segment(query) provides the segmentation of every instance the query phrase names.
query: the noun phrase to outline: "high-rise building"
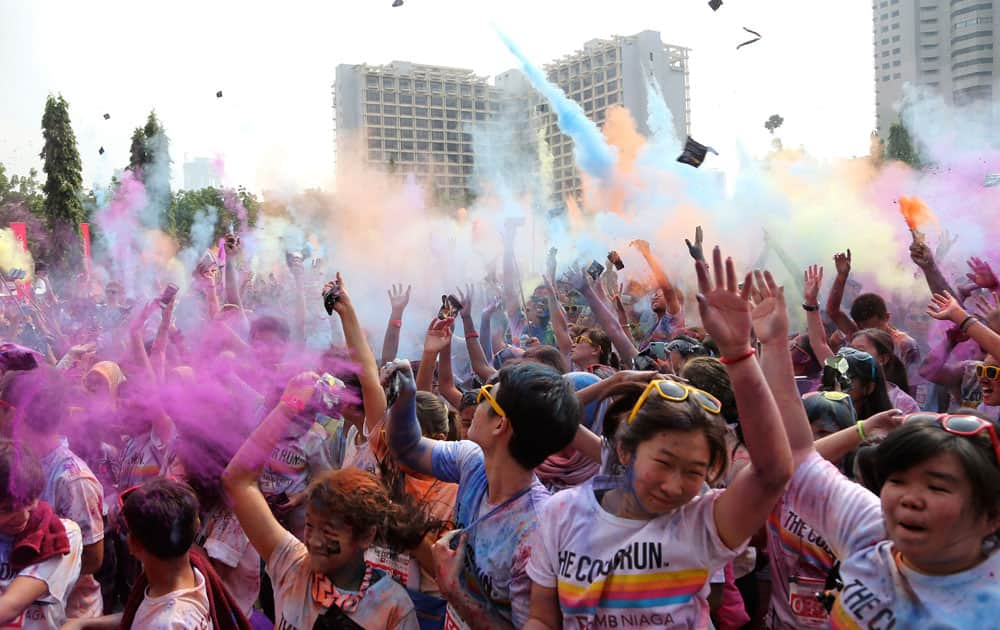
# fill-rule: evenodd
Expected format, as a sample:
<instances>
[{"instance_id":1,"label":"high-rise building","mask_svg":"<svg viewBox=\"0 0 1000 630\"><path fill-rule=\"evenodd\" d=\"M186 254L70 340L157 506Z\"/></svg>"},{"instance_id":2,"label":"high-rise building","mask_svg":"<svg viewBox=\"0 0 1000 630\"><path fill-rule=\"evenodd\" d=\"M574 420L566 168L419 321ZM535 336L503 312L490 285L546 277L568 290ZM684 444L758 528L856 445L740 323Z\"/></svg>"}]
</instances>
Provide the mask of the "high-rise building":
<instances>
[{"instance_id":1,"label":"high-rise building","mask_svg":"<svg viewBox=\"0 0 1000 630\"><path fill-rule=\"evenodd\" d=\"M634 35L591 40L585 43L582 49L545 66L549 81L560 87L568 96L579 104L589 119L602 126L607 108L617 105L628 109L639 132L648 137L648 99L651 88L659 91L673 116L675 134L683 140L690 130L690 100L688 78L688 49L663 43L659 32L646 30ZM573 141L559 130L555 114L541 101L535 106L553 159L553 191L557 198L581 195L581 183L573 154Z\"/></svg>"},{"instance_id":2,"label":"high-rise building","mask_svg":"<svg viewBox=\"0 0 1000 630\"><path fill-rule=\"evenodd\" d=\"M412 173L420 180L431 184L437 196L455 201L468 200L474 192L472 177L476 169L473 135L497 121L503 121L504 139L491 142L488 156L492 169L503 169L505 160L523 167L525 159L538 159L530 148L541 136L553 158L553 193L557 200L580 193L581 184L573 157L573 142L559 130L554 114L520 71L512 70L499 75L494 84L470 70L396 61L383 66L341 64L337 68L334 95L337 172L343 173L348 161L360 160L367 165L402 174ZM618 104L630 110L640 132L648 136L648 95L651 86L660 91L673 116L676 134L683 139L689 129L688 49L664 44L656 31L644 31L634 35L586 42L583 49L545 66L549 79L580 105L588 117L601 126L607 108Z\"/></svg>"},{"instance_id":3,"label":"high-rise building","mask_svg":"<svg viewBox=\"0 0 1000 630\"><path fill-rule=\"evenodd\" d=\"M204 157L198 157L184 161L183 168L184 190L199 190L205 188L213 187L217 188L221 186L221 180L212 159Z\"/></svg>"},{"instance_id":4,"label":"high-rise building","mask_svg":"<svg viewBox=\"0 0 1000 630\"><path fill-rule=\"evenodd\" d=\"M500 93L484 78L469 70L396 61L382 66L340 64L337 68L334 97L338 170L343 160L359 159L370 165L394 172L415 174L417 178L431 184L436 194L442 198L460 201L470 195L469 181L474 165L472 126L485 124L500 108Z\"/></svg>"},{"instance_id":5,"label":"high-rise building","mask_svg":"<svg viewBox=\"0 0 1000 630\"><path fill-rule=\"evenodd\" d=\"M903 100L903 86L907 84L928 88L940 94L948 104L962 105L979 100L989 100L1000 93L997 70L1000 66L1000 43L993 22L998 0L872 0L876 96L876 124L879 134L885 139L891 126L899 117L898 109Z\"/></svg>"}]
</instances>

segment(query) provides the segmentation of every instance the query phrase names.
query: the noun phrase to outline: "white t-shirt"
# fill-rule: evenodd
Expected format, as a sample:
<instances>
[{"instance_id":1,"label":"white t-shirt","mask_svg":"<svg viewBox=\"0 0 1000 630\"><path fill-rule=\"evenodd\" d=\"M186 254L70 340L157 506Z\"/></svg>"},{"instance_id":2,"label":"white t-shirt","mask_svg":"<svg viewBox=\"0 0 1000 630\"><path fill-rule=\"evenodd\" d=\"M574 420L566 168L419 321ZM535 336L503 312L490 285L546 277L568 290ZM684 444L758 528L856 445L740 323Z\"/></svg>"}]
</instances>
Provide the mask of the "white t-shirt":
<instances>
[{"instance_id":1,"label":"white t-shirt","mask_svg":"<svg viewBox=\"0 0 1000 630\"><path fill-rule=\"evenodd\" d=\"M174 460L173 453L173 444L176 434L176 428L166 441L160 441L152 430L127 438L120 454L120 470L118 480L118 490L121 492L155 478L168 475Z\"/></svg>"},{"instance_id":2,"label":"white t-shirt","mask_svg":"<svg viewBox=\"0 0 1000 630\"><path fill-rule=\"evenodd\" d=\"M321 425L314 423L304 431L293 423L284 437L276 443L269 460L259 476L259 487L266 497L276 496L284 492L290 497L305 490L311 477L319 472L331 469L326 448L327 431Z\"/></svg>"},{"instance_id":3,"label":"white t-shirt","mask_svg":"<svg viewBox=\"0 0 1000 630\"><path fill-rule=\"evenodd\" d=\"M20 628L24 630L47 630L60 627L66 620L66 607L69 595L79 576L82 556L82 545L80 527L68 519L61 519L69 541L70 550L67 554L53 557L43 562L16 571L10 567L9 560L13 539L0 535L0 594L4 593L15 578L25 576L37 579L45 583L49 589L30 606L26 608L18 618L1 627L4 628Z\"/></svg>"},{"instance_id":4,"label":"white t-shirt","mask_svg":"<svg viewBox=\"0 0 1000 630\"><path fill-rule=\"evenodd\" d=\"M312 593L312 576L306 547L290 533L285 532L285 539L274 549L265 569L273 582L276 622L275 627L284 630L311 630L318 617L327 610L314 600ZM356 611L345 615L363 628L418 630L419 626L413 603L405 589L383 572L381 578L371 584L361 601Z\"/></svg>"},{"instance_id":5,"label":"white t-shirt","mask_svg":"<svg viewBox=\"0 0 1000 630\"><path fill-rule=\"evenodd\" d=\"M46 478L46 485L40 498L49 503L60 517L72 520L80 527L83 546L92 545L104 539L104 525L102 512L103 489L90 468L65 445L61 445L41 459L41 465ZM101 616L103 607L100 585L94 575L81 575L69 598L66 615L70 618L87 618Z\"/></svg>"},{"instance_id":6,"label":"white t-shirt","mask_svg":"<svg viewBox=\"0 0 1000 630\"><path fill-rule=\"evenodd\" d=\"M151 597L147 589L145 596L137 610L132 628L147 630L211 630L215 627L211 618L205 580L197 569L193 569L196 582L194 587L175 591L156 597Z\"/></svg>"},{"instance_id":7,"label":"white t-shirt","mask_svg":"<svg viewBox=\"0 0 1000 630\"><path fill-rule=\"evenodd\" d=\"M209 557L232 569L222 581L244 614L249 619L260 590L260 556L252 546L234 514L223 507L214 511L208 517L199 536L200 543Z\"/></svg>"},{"instance_id":8,"label":"white t-shirt","mask_svg":"<svg viewBox=\"0 0 1000 630\"><path fill-rule=\"evenodd\" d=\"M828 614L814 594L824 590L825 581L836 559L827 542L799 515L790 509L782 497L771 512L767 526L767 548L770 562L771 582L771 595L767 625L769 629L824 628L829 626Z\"/></svg>"},{"instance_id":9,"label":"white t-shirt","mask_svg":"<svg viewBox=\"0 0 1000 630\"><path fill-rule=\"evenodd\" d=\"M608 513L600 504L595 492L609 489L617 485L612 478L598 477L581 486L556 493L543 507L532 542L532 553L526 569L533 582L558 591L563 628L706 628L711 624L708 600L710 576L738 555L746 545L732 551L719 539L714 520L714 503L722 491L714 490L699 496L674 512L648 520L625 519Z\"/></svg>"},{"instance_id":10,"label":"white t-shirt","mask_svg":"<svg viewBox=\"0 0 1000 630\"><path fill-rule=\"evenodd\" d=\"M995 552L977 566L962 572L943 576L924 575L894 561L892 541L888 540L879 498L863 487L848 480L831 464L815 453L798 467L786 492L785 499L790 508L811 524L828 543L841 562L840 574L844 585L830 614L830 628L946 628L983 630L1000 628L1000 583L995 576L1000 575L1000 553Z\"/></svg>"}]
</instances>

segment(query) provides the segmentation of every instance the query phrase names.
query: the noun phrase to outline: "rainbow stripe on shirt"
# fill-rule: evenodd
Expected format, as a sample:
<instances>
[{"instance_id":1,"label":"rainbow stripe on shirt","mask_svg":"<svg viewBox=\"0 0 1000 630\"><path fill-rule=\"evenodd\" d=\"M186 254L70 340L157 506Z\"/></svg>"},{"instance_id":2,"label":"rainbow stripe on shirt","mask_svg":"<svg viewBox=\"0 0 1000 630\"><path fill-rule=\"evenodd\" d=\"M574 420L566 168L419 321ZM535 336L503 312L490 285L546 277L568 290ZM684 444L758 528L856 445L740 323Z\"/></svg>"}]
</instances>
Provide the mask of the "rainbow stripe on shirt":
<instances>
[{"instance_id":1,"label":"rainbow stripe on shirt","mask_svg":"<svg viewBox=\"0 0 1000 630\"><path fill-rule=\"evenodd\" d=\"M581 585L560 580L558 584L559 598L564 615L577 614L589 615L602 608L623 609L652 608L686 604L703 588L709 577L709 572L704 568L669 572L656 572L637 574L614 574L586 585Z\"/></svg>"}]
</instances>

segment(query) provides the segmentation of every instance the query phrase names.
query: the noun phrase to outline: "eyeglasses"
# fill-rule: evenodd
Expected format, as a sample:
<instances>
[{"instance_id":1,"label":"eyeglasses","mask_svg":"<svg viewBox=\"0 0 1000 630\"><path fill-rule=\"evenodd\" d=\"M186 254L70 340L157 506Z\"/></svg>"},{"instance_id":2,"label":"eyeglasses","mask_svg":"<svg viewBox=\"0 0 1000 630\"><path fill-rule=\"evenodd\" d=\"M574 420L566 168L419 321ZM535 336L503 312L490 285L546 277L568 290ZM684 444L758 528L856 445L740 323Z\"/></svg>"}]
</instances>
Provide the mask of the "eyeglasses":
<instances>
[{"instance_id":1,"label":"eyeglasses","mask_svg":"<svg viewBox=\"0 0 1000 630\"><path fill-rule=\"evenodd\" d=\"M579 309L579 306L571 304L564 306L564 310L568 313L577 313Z\"/></svg>"},{"instance_id":2,"label":"eyeglasses","mask_svg":"<svg viewBox=\"0 0 1000 630\"><path fill-rule=\"evenodd\" d=\"M985 378L988 380L1000 380L1000 366L981 364L976 364L976 378Z\"/></svg>"},{"instance_id":3,"label":"eyeglasses","mask_svg":"<svg viewBox=\"0 0 1000 630\"><path fill-rule=\"evenodd\" d=\"M904 423L912 421L935 421L947 432L956 435L967 437L971 437L985 431L989 434L997 463L1000 464L1000 439L993 423L977 416L968 415L939 414L924 412L908 414L904 419Z\"/></svg>"},{"instance_id":4,"label":"eyeglasses","mask_svg":"<svg viewBox=\"0 0 1000 630\"><path fill-rule=\"evenodd\" d=\"M485 399L496 414L502 417L506 417L505 413L496 400L490 391L494 386L494 384L488 384L480 387L476 400L477 405L481 403Z\"/></svg>"},{"instance_id":5,"label":"eyeglasses","mask_svg":"<svg viewBox=\"0 0 1000 630\"><path fill-rule=\"evenodd\" d=\"M654 389L661 398L673 402L682 402L690 397L702 407L705 411L717 415L721 412L721 402L710 394L702 390L672 380L658 379L649 383L637 401L627 419L627 424L631 424L644 403Z\"/></svg>"}]
</instances>

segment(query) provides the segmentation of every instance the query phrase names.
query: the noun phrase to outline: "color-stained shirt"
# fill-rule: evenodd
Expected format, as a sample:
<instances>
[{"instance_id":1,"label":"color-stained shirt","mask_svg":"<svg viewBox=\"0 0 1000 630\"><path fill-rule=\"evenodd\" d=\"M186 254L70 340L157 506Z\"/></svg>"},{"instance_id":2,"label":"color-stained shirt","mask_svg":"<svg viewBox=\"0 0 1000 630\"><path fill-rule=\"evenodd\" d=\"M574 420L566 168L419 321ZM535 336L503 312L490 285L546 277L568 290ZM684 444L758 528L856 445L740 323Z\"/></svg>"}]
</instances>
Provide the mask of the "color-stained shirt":
<instances>
[{"instance_id":1,"label":"color-stained shirt","mask_svg":"<svg viewBox=\"0 0 1000 630\"><path fill-rule=\"evenodd\" d=\"M174 591L158 597L151 597L147 589L145 596L138 608L131 628L149 630L213 630L214 626L211 618L205 580L203 576L197 569L193 569L196 583L193 587Z\"/></svg>"},{"instance_id":2,"label":"color-stained shirt","mask_svg":"<svg viewBox=\"0 0 1000 630\"><path fill-rule=\"evenodd\" d=\"M791 630L797 628L824 628L828 626L827 612L815 596L815 592L822 591L827 577L835 561L834 553L823 537L781 499L771 512L767 525L767 544L771 576L771 599L766 626L772 630Z\"/></svg>"},{"instance_id":3,"label":"color-stained shirt","mask_svg":"<svg viewBox=\"0 0 1000 630\"><path fill-rule=\"evenodd\" d=\"M61 445L41 459L41 465L46 478L46 485L40 498L49 503L60 517L72 520L80 527L83 546L95 544L104 539L103 506L103 489L90 468L65 445ZM101 616L103 608L100 585L93 575L81 575L70 595L67 605L68 618L95 617Z\"/></svg>"},{"instance_id":4,"label":"color-stained shirt","mask_svg":"<svg viewBox=\"0 0 1000 630\"><path fill-rule=\"evenodd\" d=\"M82 558L82 544L80 528L71 520L61 519L69 540L70 550L67 554L56 556L18 571L11 567L9 561L13 540L0 534L0 595L6 592L11 583L18 577L24 576L40 580L46 584L47 590L13 620L9 621L3 628L19 628L23 630L47 630L60 627L67 619L66 608L71 589L79 576Z\"/></svg>"},{"instance_id":5,"label":"color-stained shirt","mask_svg":"<svg viewBox=\"0 0 1000 630\"><path fill-rule=\"evenodd\" d=\"M265 568L272 581L275 601L276 628L283 630L311 630L319 616L328 610L315 601L312 592L313 579L306 546L286 531L284 539L274 550ZM345 615L363 628L418 630L419 626L412 601L404 588L378 570L381 578L372 583L362 598L356 611Z\"/></svg>"},{"instance_id":6,"label":"color-stained shirt","mask_svg":"<svg viewBox=\"0 0 1000 630\"><path fill-rule=\"evenodd\" d=\"M611 514L602 507L596 494L618 486L615 479L600 476L581 486L556 493L544 507L532 543L533 553L526 569L532 580L540 586L557 589L564 628L705 628L711 625L708 598L710 577L738 555L746 545L731 551L720 538L715 525L714 504L721 491L713 490L698 496L682 507L668 514L647 520L626 519Z\"/></svg>"},{"instance_id":7,"label":"color-stained shirt","mask_svg":"<svg viewBox=\"0 0 1000 630\"><path fill-rule=\"evenodd\" d=\"M226 587L233 596L243 613L249 620L260 591L260 557L249 541L238 520L232 512L225 508L218 508L207 517L197 540L209 557L232 569L223 580Z\"/></svg>"},{"instance_id":8,"label":"color-stained shirt","mask_svg":"<svg viewBox=\"0 0 1000 630\"><path fill-rule=\"evenodd\" d=\"M994 552L973 568L955 574L935 576L921 574L895 559L893 545L887 534L880 499L863 487L848 480L830 463L815 454L797 467L785 496L789 507L814 527L841 561L840 575L844 585L830 614L830 627L834 629L887 628L975 628L979 630L1000 628L1000 584L996 577L1000 572L1000 553Z\"/></svg>"},{"instance_id":9,"label":"color-stained shirt","mask_svg":"<svg viewBox=\"0 0 1000 630\"><path fill-rule=\"evenodd\" d=\"M432 454L432 474L440 480L459 484L455 508L456 528L464 529L481 517L489 515L469 530L463 569L459 582L471 598L517 627L523 626L529 618L531 580L525 571L531 552L530 536L540 521L541 507L551 496L536 477L529 491L490 515L495 507L487 501L488 485L482 448L470 441L436 442ZM464 628L469 627L450 605L445 628Z\"/></svg>"}]
</instances>

